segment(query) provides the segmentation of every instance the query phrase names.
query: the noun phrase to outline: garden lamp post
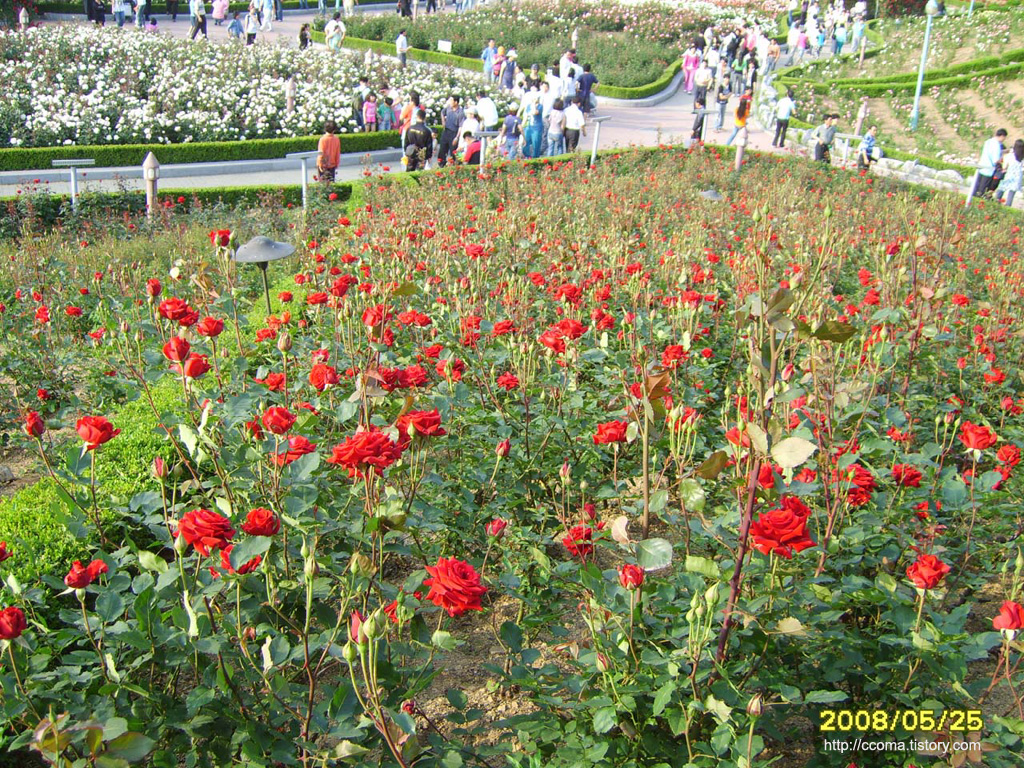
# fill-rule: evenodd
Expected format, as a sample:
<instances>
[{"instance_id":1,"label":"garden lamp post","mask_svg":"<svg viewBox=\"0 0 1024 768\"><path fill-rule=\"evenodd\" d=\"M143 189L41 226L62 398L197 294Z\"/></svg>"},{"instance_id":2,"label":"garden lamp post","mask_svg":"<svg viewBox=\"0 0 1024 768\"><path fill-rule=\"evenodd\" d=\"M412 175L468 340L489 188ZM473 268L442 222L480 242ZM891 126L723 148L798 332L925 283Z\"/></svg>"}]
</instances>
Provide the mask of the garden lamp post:
<instances>
[{"instance_id":1,"label":"garden lamp post","mask_svg":"<svg viewBox=\"0 0 1024 768\"><path fill-rule=\"evenodd\" d=\"M308 177L309 171L308 166L308 162L318 156L319 151L311 151L288 153L285 155L286 159L296 159L300 161L301 171L302 206L304 212L308 209Z\"/></svg>"},{"instance_id":2,"label":"garden lamp post","mask_svg":"<svg viewBox=\"0 0 1024 768\"><path fill-rule=\"evenodd\" d=\"M495 130L483 130L475 132L474 136L475 138L479 138L481 142L480 157L480 161L479 163L481 173L485 165L487 144L488 138L496 138L500 132Z\"/></svg>"},{"instance_id":3,"label":"garden lamp post","mask_svg":"<svg viewBox=\"0 0 1024 768\"><path fill-rule=\"evenodd\" d=\"M146 190L146 200L147 216L151 221L154 216L157 204L157 195L158 181L160 174L160 165L153 152L149 152L144 160L142 167Z\"/></svg>"},{"instance_id":4,"label":"garden lamp post","mask_svg":"<svg viewBox=\"0 0 1024 768\"><path fill-rule=\"evenodd\" d=\"M256 264L261 270L268 314L272 313L272 309L267 274L267 269L269 262L286 258L295 252L295 246L288 243L274 241L264 236L257 236L238 248L231 257L238 263L249 263Z\"/></svg>"},{"instance_id":5,"label":"garden lamp post","mask_svg":"<svg viewBox=\"0 0 1024 768\"><path fill-rule=\"evenodd\" d=\"M930 32L933 19L939 12L939 7L936 0L928 0L925 10L926 18L926 27L922 50L922 54L919 71L911 120L911 130L916 130L918 126L920 111L920 101L924 77L930 39Z\"/></svg>"},{"instance_id":6,"label":"garden lamp post","mask_svg":"<svg viewBox=\"0 0 1024 768\"><path fill-rule=\"evenodd\" d=\"M52 160L51 165L55 168L65 168L69 169L70 175L70 193L72 210L77 213L78 209L78 183L77 168L82 167L95 166L95 159L68 159L66 160Z\"/></svg>"},{"instance_id":7,"label":"garden lamp post","mask_svg":"<svg viewBox=\"0 0 1024 768\"><path fill-rule=\"evenodd\" d=\"M594 166L596 162L597 151L600 133L600 128L602 123L612 118L610 115L605 115L592 118L591 122L596 125L593 142L590 161L590 165Z\"/></svg>"}]
</instances>

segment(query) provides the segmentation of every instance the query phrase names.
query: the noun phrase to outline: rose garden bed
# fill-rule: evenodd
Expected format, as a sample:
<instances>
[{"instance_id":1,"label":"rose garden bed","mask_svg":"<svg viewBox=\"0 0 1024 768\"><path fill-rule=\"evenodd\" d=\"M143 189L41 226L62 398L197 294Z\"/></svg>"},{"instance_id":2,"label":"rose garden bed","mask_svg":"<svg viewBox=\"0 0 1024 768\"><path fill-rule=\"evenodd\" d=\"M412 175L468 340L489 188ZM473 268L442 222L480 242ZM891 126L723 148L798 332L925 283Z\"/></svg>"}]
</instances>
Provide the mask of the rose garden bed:
<instances>
[{"instance_id":1,"label":"rose garden bed","mask_svg":"<svg viewBox=\"0 0 1024 768\"><path fill-rule=\"evenodd\" d=\"M518 766L742 766L820 746L817 728L842 711L878 739L960 741L968 721L988 766L1017 766L1021 747L1020 653L1020 446L1024 439L1016 222L1002 209L963 210L961 200L782 158L752 155L740 178L717 152L664 148L607 155L596 169L560 162L367 180L344 202L321 198L306 223L283 207L167 212L156 230L133 218L22 238L0 261L7 444L39 457L46 490L19 491L18 526L32 529L30 510L68 536L10 534L0 549L3 714L7 747L103 764L316 765ZM234 246L263 231L294 241L299 253L270 267L270 317L256 268L231 262ZM889 765L946 764L910 751L885 755ZM807 721L815 735L793 739Z\"/></svg>"}]
</instances>

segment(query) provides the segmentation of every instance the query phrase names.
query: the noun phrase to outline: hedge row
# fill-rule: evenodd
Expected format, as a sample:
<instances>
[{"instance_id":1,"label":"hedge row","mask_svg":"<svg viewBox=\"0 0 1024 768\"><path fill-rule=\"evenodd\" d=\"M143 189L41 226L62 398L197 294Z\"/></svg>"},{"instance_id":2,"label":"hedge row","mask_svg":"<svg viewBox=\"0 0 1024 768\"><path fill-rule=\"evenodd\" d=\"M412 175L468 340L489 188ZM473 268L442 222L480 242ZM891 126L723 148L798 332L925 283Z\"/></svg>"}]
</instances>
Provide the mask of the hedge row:
<instances>
[{"instance_id":1,"label":"hedge row","mask_svg":"<svg viewBox=\"0 0 1024 768\"><path fill-rule=\"evenodd\" d=\"M152 151L161 164L175 164L283 158L287 153L316 150L318 136L301 137L217 142L191 142L178 144L92 145L28 148L12 148L0 150L0 171L8 171L50 168L52 160L83 158L95 159L97 167L140 166L148 152ZM342 153L359 153L398 147L400 139L397 131L339 135Z\"/></svg>"},{"instance_id":2,"label":"hedge row","mask_svg":"<svg viewBox=\"0 0 1024 768\"><path fill-rule=\"evenodd\" d=\"M601 84L600 95L605 97L629 100L647 98L661 92L668 86L681 67L681 60L675 60L658 79L646 85L634 87L624 87ZM481 60L417 48L410 48L407 55L410 60L469 70L475 72L482 72ZM363 39L346 36L343 43L343 47L356 50L371 50L382 55L396 55L394 43ZM312 31L312 40L325 45L325 37L322 32Z\"/></svg>"},{"instance_id":3,"label":"hedge row","mask_svg":"<svg viewBox=\"0 0 1024 768\"><path fill-rule=\"evenodd\" d=\"M1017 49L998 56L989 56L981 57L947 67L925 71L925 83L933 80L968 74L979 73L1024 61L1024 49ZM896 83L911 82L916 84L918 72L908 72L899 74L877 78L843 78L829 81L829 87L850 88L886 83Z\"/></svg>"}]
</instances>

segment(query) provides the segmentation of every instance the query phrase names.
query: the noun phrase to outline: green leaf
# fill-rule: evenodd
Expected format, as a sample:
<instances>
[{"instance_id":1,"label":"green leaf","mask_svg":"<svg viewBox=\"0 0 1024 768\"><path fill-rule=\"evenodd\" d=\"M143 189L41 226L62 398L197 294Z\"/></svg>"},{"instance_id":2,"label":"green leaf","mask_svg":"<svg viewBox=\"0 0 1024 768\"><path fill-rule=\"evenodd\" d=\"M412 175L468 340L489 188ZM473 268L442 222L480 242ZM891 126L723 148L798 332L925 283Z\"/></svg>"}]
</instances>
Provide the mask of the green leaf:
<instances>
[{"instance_id":1,"label":"green leaf","mask_svg":"<svg viewBox=\"0 0 1024 768\"><path fill-rule=\"evenodd\" d=\"M704 461L697 470L696 474L703 479L710 480L716 479L720 473L724 470L728 463L728 455L723 449L715 452Z\"/></svg>"},{"instance_id":2,"label":"green leaf","mask_svg":"<svg viewBox=\"0 0 1024 768\"><path fill-rule=\"evenodd\" d=\"M780 620L777 625L776 630L778 633L786 635L805 636L807 633L802 623L796 617L787 617Z\"/></svg>"},{"instance_id":3,"label":"green leaf","mask_svg":"<svg viewBox=\"0 0 1024 768\"><path fill-rule=\"evenodd\" d=\"M680 482L679 487L679 493L684 505L687 510L694 512L702 512L705 506L706 495L702 485L697 480L691 479L687 479Z\"/></svg>"},{"instance_id":4,"label":"green leaf","mask_svg":"<svg viewBox=\"0 0 1024 768\"><path fill-rule=\"evenodd\" d=\"M140 550L138 553L139 564L143 569L160 573L164 573L168 570L168 566L167 562L154 553L146 550Z\"/></svg>"},{"instance_id":5,"label":"green leaf","mask_svg":"<svg viewBox=\"0 0 1024 768\"><path fill-rule=\"evenodd\" d=\"M604 734L611 730L617 723L616 711L614 707L609 706L600 708L595 711L593 717L593 728L597 734Z\"/></svg>"},{"instance_id":6,"label":"green leaf","mask_svg":"<svg viewBox=\"0 0 1024 768\"><path fill-rule=\"evenodd\" d=\"M676 687L672 681L664 685L656 692L653 703L652 714L658 716L664 711L671 699Z\"/></svg>"},{"instance_id":7,"label":"green leaf","mask_svg":"<svg viewBox=\"0 0 1024 768\"><path fill-rule=\"evenodd\" d=\"M848 694L842 691L831 691L820 690L807 693L804 698L805 703L823 704L826 703L838 703L849 699Z\"/></svg>"},{"instance_id":8,"label":"green leaf","mask_svg":"<svg viewBox=\"0 0 1024 768\"><path fill-rule=\"evenodd\" d=\"M661 538L650 538L637 543L637 563L646 571L652 571L667 567L671 564L673 555L672 544L666 540Z\"/></svg>"},{"instance_id":9,"label":"green leaf","mask_svg":"<svg viewBox=\"0 0 1024 768\"><path fill-rule=\"evenodd\" d=\"M817 448L815 444L805 439L797 437L789 437L778 442L771 448L771 456L783 469L792 469L799 466L809 459Z\"/></svg>"},{"instance_id":10,"label":"green leaf","mask_svg":"<svg viewBox=\"0 0 1024 768\"><path fill-rule=\"evenodd\" d=\"M440 764L445 768L463 768L464 762L459 753L453 750L449 750L445 755Z\"/></svg>"},{"instance_id":11,"label":"green leaf","mask_svg":"<svg viewBox=\"0 0 1024 768\"><path fill-rule=\"evenodd\" d=\"M393 290L393 295L397 297L405 297L415 295L421 292L419 288L416 284L406 281Z\"/></svg>"},{"instance_id":12,"label":"green leaf","mask_svg":"<svg viewBox=\"0 0 1024 768\"><path fill-rule=\"evenodd\" d=\"M123 613L125 606L125 601L120 595L114 592L108 590L101 593L98 597L95 604L95 610L102 620L107 623L113 622Z\"/></svg>"},{"instance_id":13,"label":"green leaf","mask_svg":"<svg viewBox=\"0 0 1024 768\"><path fill-rule=\"evenodd\" d=\"M455 649L457 645L456 641L449 632L439 630L434 632L431 639L432 644L441 649L450 651Z\"/></svg>"},{"instance_id":14,"label":"green leaf","mask_svg":"<svg viewBox=\"0 0 1024 768\"><path fill-rule=\"evenodd\" d=\"M404 733L411 735L415 734L416 730L416 724L412 717L403 711L393 712L389 710L393 720L400 727Z\"/></svg>"},{"instance_id":15,"label":"green leaf","mask_svg":"<svg viewBox=\"0 0 1024 768\"><path fill-rule=\"evenodd\" d=\"M720 572L718 566L710 559L698 556L690 555L686 555L684 568L688 572L700 574L710 579L720 579Z\"/></svg>"},{"instance_id":16,"label":"green leaf","mask_svg":"<svg viewBox=\"0 0 1024 768\"><path fill-rule=\"evenodd\" d=\"M661 512L666 508L668 499L668 490L662 489L653 492L650 497L650 513L657 514Z\"/></svg>"},{"instance_id":17,"label":"green leaf","mask_svg":"<svg viewBox=\"0 0 1024 768\"><path fill-rule=\"evenodd\" d=\"M708 712L712 713L721 725L727 723L731 714L732 710L726 703L716 698L713 694L709 694L704 704Z\"/></svg>"},{"instance_id":18,"label":"green leaf","mask_svg":"<svg viewBox=\"0 0 1024 768\"><path fill-rule=\"evenodd\" d=\"M130 763L139 761L151 752L157 743L152 739L140 733L134 732L127 732L108 743L105 754L112 757L123 759Z\"/></svg>"},{"instance_id":19,"label":"green leaf","mask_svg":"<svg viewBox=\"0 0 1024 768\"><path fill-rule=\"evenodd\" d=\"M446 696L451 705L457 710L461 711L467 706L468 698L464 692L458 689L448 689L446 692Z\"/></svg>"},{"instance_id":20,"label":"green leaf","mask_svg":"<svg viewBox=\"0 0 1024 768\"><path fill-rule=\"evenodd\" d=\"M515 623L511 621L505 621L500 628L500 637L502 642L514 653L518 653L522 650L523 644L523 634L521 628Z\"/></svg>"},{"instance_id":21,"label":"green leaf","mask_svg":"<svg viewBox=\"0 0 1024 768\"><path fill-rule=\"evenodd\" d=\"M234 545L230 554L230 562L233 569L237 570L255 557L262 555L268 550L272 542L272 538L265 536L253 536L245 539L239 543Z\"/></svg>"},{"instance_id":22,"label":"green leaf","mask_svg":"<svg viewBox=\"0 0 1024 768\"><path fill-rule=\"evenodd\" d=\"M828 320L823 323L813 331L813 336L819 340L839 343L843 343L849 340L857 333L857 329L849 323L843 323L833 320Z\"/></svg>"},{"instance_id":23,"label":"green leaf","mask_svg":"<svg viewBox=\"0 0 1024 768\"><path fill-rule=\"evenodd\" d=\"M101 754L96 758L95 763L96 768L129 768L130 764L127 760L119 757L112 757L105 754Z\"/></svg>"},{"instance_id":24,"label":"green leaf","mask_svg":"<svg viewBox=\"0 0 1024 768\"><path fill-rule=\"evenodd\" d=\"M312 475L320 466L320 457L319 453L314 452L300 457L288 465L288 479L290 484L306 483L311 479Z\"/></svg>"},{"instance_id":25,"label":"green leaf","mask_svg":"<svg viewBox=\"0 0 1024 768\"><path fill-rule=\"evenodd\" d=\"M344 740L335 746L335 757L342 760L363 756L370 751L366 748L347 740Z\"/></svg>"},{"instance_id":26,"label":"green leaf","mask_svg":"<svg viewBox=\"0 0 1024 768\"><path fill-rule=\"evenodd\" d=\"M750 439L751 444L755 451L762 455L767 454L768 450L767 436L764 430L758 425L752 422L748 422L746 426L746 432Z\"/></svg>"}]
</instances>

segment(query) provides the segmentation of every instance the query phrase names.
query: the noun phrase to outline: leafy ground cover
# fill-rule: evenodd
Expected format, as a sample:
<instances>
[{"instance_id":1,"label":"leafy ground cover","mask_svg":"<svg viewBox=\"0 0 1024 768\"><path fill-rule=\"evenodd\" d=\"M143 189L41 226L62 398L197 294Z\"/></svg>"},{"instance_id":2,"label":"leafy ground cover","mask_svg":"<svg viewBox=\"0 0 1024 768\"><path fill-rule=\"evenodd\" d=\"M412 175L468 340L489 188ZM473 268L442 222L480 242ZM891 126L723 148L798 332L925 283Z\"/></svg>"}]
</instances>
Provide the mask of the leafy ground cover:
<instances>
[{"instance_id":1,"label":"leafy ground cover","mask_svg":"<svg viewBox=\"0 0 1024 768\"><path fill-rule=\"evenodd\" d=\"M367 70L363 57L320 49L302 52L285 47L213 45L200 47L172 37L131 34L114 28L99 29L80 24L38 27L25 34L0 35L0 77L10 85L0 109L0 147L135 144L171 144L320 135L325 119L335 119L343 133L356 128L350 100L361 76L366 75L374 91L390 85L404 102L411 90L418 91L429 120L438 121L443 103L452 92L466 96L488 86L470 74L455 70L415 66L401 71L396 64L379 58ZM286 110L285 83L294 75L297 86L294 111ZM507 105L506 97L494 93L500 109Z\"/></svg>"},{"instance_id":2,"label":"leafy ground cover","mask_svg":"<svg viewBox=\"0 0 1024 768\"><path fill-rule=\"evenodd\" d=\"M559 59L569 46L572 30L577 30L580 62L590 62L602 83L623 87L637 87L656 81L670 64L681 56L695 34L703 34L704 27L744 15L767 20L776 4L745 2L714 4L703 2L621 4L617 2L594 3L587 0L531 0L527 2L490 4L466 15L443 14L423 17L414 24L390 15L359 16L346 22L349 36L393 43L400 29L407 28L410 46L435 51L438 39L451 41L453 54L477 60L490 37L505 47L512 45L518 50L520 66L527 70L535 62L543 69Z\"/></svg>"},{"instance_id":3,"label":"leafy ground cover","mask_svg":"<svg viewBox=\"0 0 1024 768\"><path fill-rule=\"evenodd\" d=\"M925 22L921 18L882 19L873 27L885 42L877 54L866 58L861 66L856 54L813 62L785 77L786 84L794 88L803 114L812 122L826 112L839 111L845 125L852 126L865 97L872 122L878 123L885 145L951 162L973 163L983 141L998 127L1005 127L1013 137L1024 136L1024 123L1020 119L1024 105L1024 94L1019 86L1024 37L1021 33L1024 11L1014 8L978 11L968 21L964 8L934 21L921 108L921 126L917 132L906 130L912 112L917 69L920 60ZM822 87L829 82L843 87Z\"/></svg>"},{"instance_id":4,"label":"leafy ground cover","mask_svg":"<svg viewBox=\"0 0 1024 768\"><path fill-rule=\"evenodd\" d=\"M47 574L10 576L36 544L13 535L0 550L5 743L54 760L199 765L655 766L743 766L806 749L833 765L819 739L858 729L873 740L969 742L991 767L1019 765L1024 715L1019 697L1024 559L1019 552L1022 426L1019 225L998 207L963 211L961 200L779 157L753 155L740 178L717 152L660 148L609 156L595 169L562 162L369 180L345 202L322 200L307 229L286 210L196 211L197 224L158 233L132 227L25 239L0 260L1 377L15 398L5 439L40 458L75 544ZM270 267L272 311L268 317L256 269L231 264L234 245L263 230L295 240L298 255ZM967 753L933 757L905 752L841 756L843 764L956 765ZM147 439L116 453L142 429Z\"/></svg>"}]
</instances>

